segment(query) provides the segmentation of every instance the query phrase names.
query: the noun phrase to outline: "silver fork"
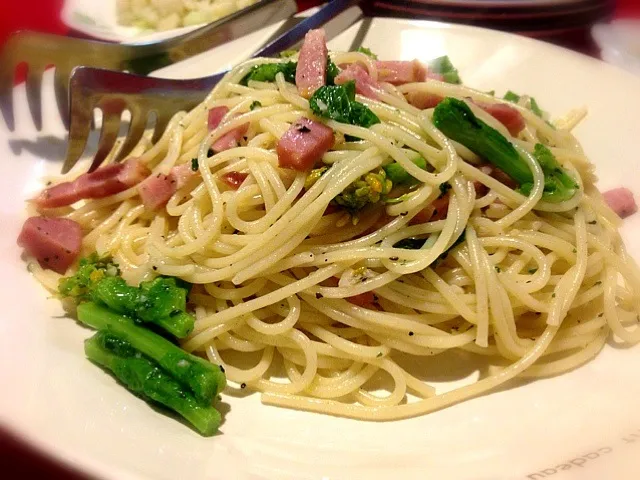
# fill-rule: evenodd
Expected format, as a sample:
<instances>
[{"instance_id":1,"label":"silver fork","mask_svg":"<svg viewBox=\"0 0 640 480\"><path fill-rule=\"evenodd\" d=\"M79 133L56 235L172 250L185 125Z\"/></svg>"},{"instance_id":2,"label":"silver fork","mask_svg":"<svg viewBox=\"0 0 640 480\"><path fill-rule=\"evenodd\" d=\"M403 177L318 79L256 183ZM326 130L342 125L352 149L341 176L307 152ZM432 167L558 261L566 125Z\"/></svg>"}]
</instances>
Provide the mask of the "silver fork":
<instances>
[{"instance_id":1,"label":"silver fork","mask_svg":"<svg viewBox=\"0 0 640 480\"><path fill-rule=\"evenodd\" d=\"M123 111L128 110L132 116L125 139L113 161L122 161L136 145L144 133L150 113L156 117L153 135L154 143L161 136L172 116L179 111L190 110L202 101L213 87L227 72L190 80L176 80L147 77L87 67L78 67L73 72L70 82L70 116L71 120L66 158L61 173L66 173L75 165L85 149L90 132L94 109L102 110L102 125L97 151L89 169L91 171L98 167L110 153L118 136ZM363 17L358 0L332 0L313 15L303 20L270 43L253 54L252 58L273 56L282 51L293 47L303 39L307 31L324 26L328 39L333 38Z\"/></svg>"},{"instance_id":2,"label":"silver fork","mask_svg":"<svg viewBox=\"0 0 640 480\"><path fill-rule=\"evenodd\" d=\"M297 11L296 0L261 0L255 4L222 19L180 36L156 42L133 44L120 44L80 39L25 31L17 32L6 43L0 58L0 108L10 131L15 128L13 109L13 80L16 67L24 62L28 64L26 83L28 106L35 125L38 130L42 128L41 95L42 75L47 67L55 65L54 84L57 103L63 121L68 127L68 84L73 68L80 65L126 71L144 75L152 71L200 53L271 24L290 17Z\"/></svg>"}]
</instances>

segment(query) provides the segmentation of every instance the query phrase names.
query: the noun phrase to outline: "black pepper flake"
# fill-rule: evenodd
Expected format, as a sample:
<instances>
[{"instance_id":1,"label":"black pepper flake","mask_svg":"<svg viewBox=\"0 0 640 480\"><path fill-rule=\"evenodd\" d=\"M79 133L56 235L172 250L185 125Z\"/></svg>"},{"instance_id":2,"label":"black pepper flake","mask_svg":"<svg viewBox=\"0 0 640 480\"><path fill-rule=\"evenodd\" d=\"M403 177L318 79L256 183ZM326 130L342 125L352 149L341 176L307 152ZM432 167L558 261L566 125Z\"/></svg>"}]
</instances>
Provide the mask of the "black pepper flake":
<instances>
[{"instance_id":1,"label":"black pepper flake","mask_svg":"<svg viewBox=\"0 0 640 480\"><path fill-rule=\"evenodd\" d=\"M577 253L577 249L574 248L573 251L573 253Z\"/></svg>"},{"instance_id":2,"label":"black pepper flake","mask_svg":"<svg viewBox=\"0 0 640 480\"><path fill-rule=\"evenodd\" d=\"M65 251L67 254L71 254L72 252L70 250L66 249Z\"/></svg>"},{"instance_id":3,"label":"black pepper flake","mask_svg":"<svg viewBox=\"0 0 640 480\"><path fill-rule=\"evenodd\" d=\"M246 383L242 382L244 383L241 383L240 388L242 389L246 388Z\"/></svg>"},{"instance_id":4,"label":"black pepper flake","mask_svg":"<svg viewBox=\"0 0 640 480\"><path fill-rule=\"evenodd\" d=\"M380 299L379 298L375 293L373 296L375 302L376 302Z\"/></svg>"},{"instance_id":5,"label":"black pepper flake","mask_svg":"<svg viewBox=\"0 0 640 480\"><path fill-rule=\"evenodd\" d=\"M404 216L403 217L407 215L409 213L407 212L404 212L400 213L400 216Z\"/></svg>"},{"instance_id":6,"label":"black pepper flake","mask_svg":"<svg viewBox=\"0 0 640 480\"><path fill-rule=\"evenodd\" d=\"M600 318L604 316L604 313L600 313L599 315L598 313L598 318Z\"/></svg>"},{"instance_id":7,"label":"black pepper flake","mask_svg":"<svg viewBox=\"0 0 640 480\"><path fill-rule=\"evenodd\" d=\"M438 214L438 210L436 209L434 209L432 216L434 216Z\"/></svg>"},{"instance_id":8,"label":"black pepper flake","mask_svg":"<svg viewBox=\"0 0 640 480\"><path fill-rule=\"evenodd\" d=\"M46 181L46 186L48 186L52 185L53 182L52 181L48 181L47 183Z\"/></svg>"},{"instance_id":9,"label":"black pepper flake","mask_svg":"<svg viewBox=\"0 0 640 480\"><path fill-rule=\"evenodd\" d=\"M413 336L414 334L414 332L413 331L409 331L408 334L409 336Z\"/></svg>"},{"instance_id":10,"label":"black pepper flake","mask_svg":"<svg viewBox=\"0 0 640 480\"><path fill-rule=\"evenodd\" d=\"M323 296L321 293L315 293L315 297L316 299L320 299L324 297Z\"/></svg>"},{"instance_id":11,"label":"black pepper flake","mask_svg":"<svg viewBox=\"0 0 640 480\"><path fill-rule=\"evenodd\" d=\"M596 281L594 284L594 286L601 285L602 283L602 281Z\"/></svg>"},{"instance_id":12,"label":"black pepper flake","mask_svg":"<svg viewBox=\"0 0 640 480\"><path fill-rule=\"evenodd\" d=\"M383 356L382 352L377 352L379 353L375 356L378 358L379 358Z\"/></svg>"},{"instance_id":13,"label":"black pepper flake","mask_svg":"<svg viewBox=\"0 0 640 480\"><path fill-rule=\"evenodd\" d=\"M207 152L207 156L210 157L212 157L214 154L214 152L212 148L209 148Z\"/></svg>"},{"instance_id":14,"label":"black pepper flake","mask_svg":"<svg viewBox=\"0 0 640 480\"><path fill-rule=\"evenodd\" d=\"M223 366L221 365L219 365L220 370L223 374L225 371L225 370Z\"/></svg>"},{"instance_id":15,"label":"black pepper flake","mask_svg":"<svg viewBox=\"0 0 640 480\"><path fill-rule=\"evenodd\" d=\"M162 174L160 173L158 173L156 177L156 178L160 178Z\"/></svg>"},{"instance_id":16,"label":"black pepper flake","mask_svg":"<svg viewBox=\"0 0 640 480\"><path fill-rule=\"evenodd\" d=\"M399 260L399 257L395 256L388 258L392 261L396 261Z\"/></svg>"},{"instance_id":17,"label":"black pepper flake","mask_svg":"<svg viewBox=\"0 0 640 480\"><path fill-rule=\"evenodd\" d=\"M312 131L305 125L298 125L297 127L297 131L301 133L308 133Z\"/></svg>"},{"instance_id":18,"label":"black pepper flake","mask_svg":"<svg viewBox=\"0 0 640 480\"><path fill-rule=\"evenodd\" d=\"M591 225L596 225L597 223L597 221L595 220L591 221L587 223Z\"/></svg>"},{"instance_id":19,"label":"black pepper flake","mask_svg":"<svg viewBox=\"0 0 640 480\"><path fill-rule=\"evenodd\" d=\"M556 293L554 293L556 292L552 293L552 298L555 298L556 297Z\"/></svg>"},{"instance_id":20,"label":"black pepper flake","mask_svg":"<svg viewBox=\"0 0 640 480\"><path fill-rule=\"evenodd\" d=\"M153 267L152 265L152 269L155 271L157 271L158 267L154 265Z\"/></svg>"},{"instance_id":21,"label":"black pepper flake","mask_svg":"<svg viewBox=\"0 0 640 480\"><path fill-rule=\"evenodd\" d=\"M44 259L43 259L45 263L49 263L50 259L49 257L44 257Z\"/></svg>"}]
</instances>

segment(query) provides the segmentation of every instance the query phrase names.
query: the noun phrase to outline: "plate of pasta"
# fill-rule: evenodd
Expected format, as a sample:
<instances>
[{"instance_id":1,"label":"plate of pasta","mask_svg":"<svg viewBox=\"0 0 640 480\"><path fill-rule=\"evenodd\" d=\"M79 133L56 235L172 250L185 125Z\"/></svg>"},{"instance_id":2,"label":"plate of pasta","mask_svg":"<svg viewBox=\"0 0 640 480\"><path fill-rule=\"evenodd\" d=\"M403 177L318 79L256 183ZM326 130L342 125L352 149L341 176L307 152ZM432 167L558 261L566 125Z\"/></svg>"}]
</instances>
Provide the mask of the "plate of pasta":
<instances>
[{"instance_id":1,"label":"plate of pasta","mask_svg":"<svg viewBox=\"0 0 640 480\"><path fill-rule=\"evenodd\" d=\"M639 79L602 62L526 38L465 26L377 18L355 25L327 44L323 30L309 31L301 48L276 58L241 61L249 46L242 40L156 73L174 77L202 76L238 57L235 66L196 109L177 113L157 142L146 136L123 162L108 161L90 174L82 163L64 176L57 175L64 142L47 85L51 113L40 136L24 125L13 135L2 132L3 161L12 184L4 186L2 247L3 305L0 376L7 389L0 399L2 423L49 453L103 478L368 478L510 479L633 478L638 469L640 362L640 320L639 221L635 213L640 161L635 144L640 108Z\"/></svg>"}]
</instances>

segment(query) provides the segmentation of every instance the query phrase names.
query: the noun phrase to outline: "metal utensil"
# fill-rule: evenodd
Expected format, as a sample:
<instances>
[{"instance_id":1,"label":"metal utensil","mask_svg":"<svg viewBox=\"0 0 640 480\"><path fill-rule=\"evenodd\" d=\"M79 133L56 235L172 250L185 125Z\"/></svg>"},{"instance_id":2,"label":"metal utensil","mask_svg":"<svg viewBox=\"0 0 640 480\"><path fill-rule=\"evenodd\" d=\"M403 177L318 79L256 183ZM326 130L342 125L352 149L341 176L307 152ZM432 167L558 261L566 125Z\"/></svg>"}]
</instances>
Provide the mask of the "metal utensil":
<instances>
[{"instance_id":1,"label":"metal utensil","mask_svg":"<svg viewBox=\"0 0 640 480\"><path fill-rule=\"evenodd\" d=\"M130 124L124 142L115 159L119 161L126 157L139 141L146 127L149 115L154 114L156 118L153 137L154 143L162 135L171 117L177 112L191 109L203 101L206 96L227 72L223 72L207 77L189 80L175 80L148 77L87 67L78 67L73 72L70 82L70 123L68 147L62 172L66 173L75 165L85 149L95 108L102 110L102 127L97 151L89 170L97 168L112 150L120 129L122 113L127 109L131 115ZM309 30L324 26L328 39L335 37L363 17L358 0L333 0L320 9L317 13L305 19L270 43L253 54L252 58L273 56L298 44Z\"/></svg>"},{"instance_id":2,"label":"metal utensil","mask_svg":"<svg viewBox=\"0 0 640 480\"><path fill-rule=\"evenodd\" d=\"M152 71L200 53L292 16L297 10L296 0L262 0L257 3L217 21L180 36L155 42L132 44L120 44L66 37L26 31L17 32L7 41L0 58L0 108L10 131L15 128L13 109L13 81L16 67L24 62L28 64L26 87L29 109L36 128L40 131L42 124L41 101L41 85L43 72L51 65L55 66L54 85L57 103L63 121L68 127L68 91L69 79L73 69L78 66L89 66L130 72L145 75Z\"/></svg>"}]
</instances>

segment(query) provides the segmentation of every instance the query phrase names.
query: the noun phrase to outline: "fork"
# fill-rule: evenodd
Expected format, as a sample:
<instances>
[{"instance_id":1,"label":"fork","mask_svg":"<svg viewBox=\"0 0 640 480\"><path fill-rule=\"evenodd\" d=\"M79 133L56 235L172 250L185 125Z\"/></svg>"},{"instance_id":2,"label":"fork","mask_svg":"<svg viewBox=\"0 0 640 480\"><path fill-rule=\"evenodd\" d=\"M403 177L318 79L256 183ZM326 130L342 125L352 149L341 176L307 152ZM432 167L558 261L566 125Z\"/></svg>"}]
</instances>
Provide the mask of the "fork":
<instances>
[{"instance_id":1,"label":"fork","mask_svg":"<svg viewBox=\"0 0 640 480\"><path fill-rule=\"evenodd\" d=\"M227 72L223 72L206 77L188 80L162 79L87 67L76 67L70 79L70 130L66 156L61 173L67 173L77 162L84 152L91 129L93 114L96 108L102 110L102 124L97 151L88 171L94 171L111 152L118 137L123 112L129 110L131 117L125 139L113 161L121 161L137 145L145 130L150 114L156 115L152 141L156 142L160 138L172 116L179 111L190 110L203 101L212 88L222 79ZM298 44L309 30L324 26L328 39L334 38L363 17L358 0L332 0L313 15L306 18L264 47L254 53L251 58L273 56Z\"/></svg>"},{"instance_id":2,"label":"fork","mask_svg":"<svg viewBox=\"0 0 640 480\"><path fill-rule=\"evenodd\" d=\"M64 123L68 128L68 84L73 68L80 65L127 71L144 75L152 71L192 56L276 22L289 18L297 11L296 0L262 0L247 8L188 33L161 41L133 44L120 44L66 37L26 31L17 32L7 41L0 58L0 106L8 128L13 131L15 127L12 92L15 68L20 64L27 63L26 91L29 109L37 131L42 129L41 93L42 75L47 67L55 65L54 86L58 108Z\"/></svg>"}]
</instances>

